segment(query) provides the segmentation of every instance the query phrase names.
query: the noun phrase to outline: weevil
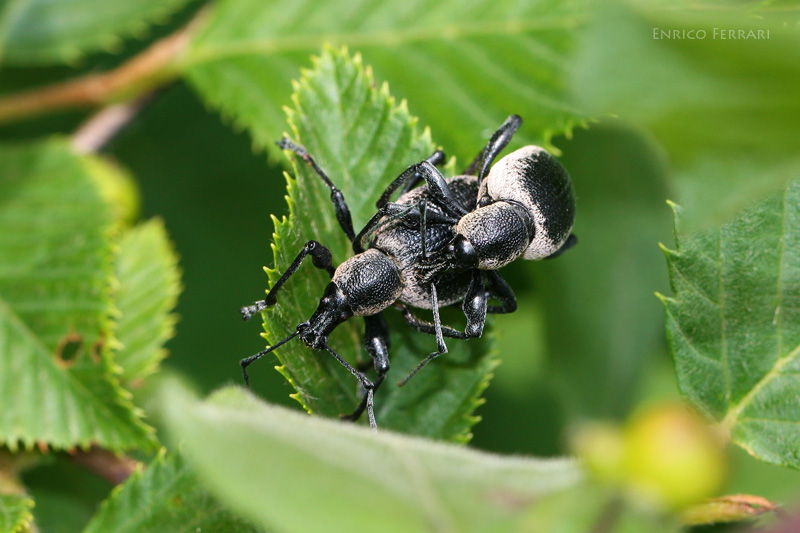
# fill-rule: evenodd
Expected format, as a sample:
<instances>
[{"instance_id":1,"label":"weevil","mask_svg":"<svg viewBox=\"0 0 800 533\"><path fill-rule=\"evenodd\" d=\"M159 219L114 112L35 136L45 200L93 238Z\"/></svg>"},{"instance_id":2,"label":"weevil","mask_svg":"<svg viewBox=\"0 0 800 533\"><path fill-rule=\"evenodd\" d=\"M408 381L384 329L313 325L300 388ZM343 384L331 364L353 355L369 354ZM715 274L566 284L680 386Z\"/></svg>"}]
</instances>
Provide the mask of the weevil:
<instances>
[{"instance_id":1,"label":"weevil","mask_svg":"<svg viewBox=\"0 0 800 533\"><path fill-rule=\"evenodd\" d=\"M239 361L246 382L249 386L247 366L298 336L309 348L327 351L358 380L366 392L354 412L342 417L355 421L366 409L371 427L375 429L374 396L389 371L389 330L382 312L392 306L400 310L407 323L415 330L436 336L437 349L426 356L399 384L403 385L430 361L448 352L444 337L464 339L482 336L487 313L511 313L518 307L513 291L496 270L521 257L530 260L555 257L578 242L571 232L575 216L575 197L570 176L554 156L541 147L530 145L519 149L494 162L522 123L520 116L512 115L498 128L462 175L446 178L437 168L446 158L440 149L421 162L410 166L385 189L376 204L377 211L357 235L354 231L350 211L342 193L306 149L285 137L276 144L302 158L327 185L339 225L352 244L354 255L335 268L330 251L318 242L310 239L263 299L239 310L245 320L276 303L279 291L309 255L314 266L327 272L331 278L313 315L288 336L256 354ZM373 380L338 354L328 343L328 337L338 325L355 316L365 317L364 345L373 362L377 377ZM467 325L463 331L441 324L439 308L461 302ZM411 308L432 309L433 323L419 318ZM399 191L398 200L389 201ZM488 305L493 298L499 305Z\"/></svg>"}]
</instances>

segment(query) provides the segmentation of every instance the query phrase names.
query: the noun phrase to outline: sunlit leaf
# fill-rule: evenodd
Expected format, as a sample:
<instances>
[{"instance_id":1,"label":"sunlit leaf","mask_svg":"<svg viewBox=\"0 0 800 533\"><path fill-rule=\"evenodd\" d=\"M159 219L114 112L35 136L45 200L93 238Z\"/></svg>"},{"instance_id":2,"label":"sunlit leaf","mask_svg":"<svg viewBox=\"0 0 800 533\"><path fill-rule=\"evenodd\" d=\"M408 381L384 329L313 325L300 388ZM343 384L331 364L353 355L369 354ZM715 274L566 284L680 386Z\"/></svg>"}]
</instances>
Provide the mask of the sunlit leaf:
<instances>
[{"instance_id":1,"label":"sunlit leaf","mask_svg":"<svg viewBox=\"0 0 800 533\"><path fill-rule=\"evenodd\" d=\"M82 159L72 153L66 142L54 141L37 144L0 147L0 405L0 441L14 450L21 443L27 448L38 442L57 448L97 444L114 450L151 445L151 429L144 425L113 376L108 348L111 327L112 243L109 235L114 226L110 208L103 200Z\"/></svg>"},{"instance_id":2,"label":"sunlit leaf","mask_svg":"<svg viewBox=\"0 0 800 533\"><path fill-rule=\"evenodd\" d=\"M7 494L0 494L0 531L4 533L20 533L29 531L33 518L31 511L35 503L28 497L23 495Z\"/></svg>"},{"instance_id":3,"label":"sunlit leaf","mask_svg":"<svg viewBox=\"0 0 800 533\"><path fill-rule=\"evenodd\" d=\"M163 344L173 336L176 317L171 313L175 306L180 288L180 275L177 265L177 258L168 239L162 221L152 220L125 232L120 242L118 255L115 262L115 270L119 286L115 296L120 315L115 327L116 336L122 348L114 353L114 360L122 369L121 381L125 384L136 384L157 370L159 363L167 355Z\"/></svg>"}]
</instances>

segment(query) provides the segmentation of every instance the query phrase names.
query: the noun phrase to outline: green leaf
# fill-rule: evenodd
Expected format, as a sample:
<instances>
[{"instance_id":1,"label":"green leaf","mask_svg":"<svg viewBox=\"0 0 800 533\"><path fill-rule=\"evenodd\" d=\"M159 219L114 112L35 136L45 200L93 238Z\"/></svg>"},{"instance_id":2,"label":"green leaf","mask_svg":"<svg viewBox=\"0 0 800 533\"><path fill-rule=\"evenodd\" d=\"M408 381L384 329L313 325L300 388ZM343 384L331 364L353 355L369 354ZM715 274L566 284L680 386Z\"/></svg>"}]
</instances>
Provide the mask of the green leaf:
<instances>
[{"instance_id":1,"label":"green leaf","mask_svg":"<svg viewBox=\"0 0 800 533\"><path fill-rule=\"evenodd\" d=\"M135 386L156 370L166 354L163 344L173 336L176 317L172 312L176 304L180 288L180 274L175 253L168 239L163 223L159 220L152 220L126 231L120 242L120 248L115 263L115 271L119 286L115 296L120 315L115 326L115 333L121 347L114 355L114 362L122 368L121 383Z\"/></svg>"},{"instance_id":2,"label":"green leaf","mask_svg":"<svg viewBox=\"0 0 800 533\"><path fill-rule=\"evenodd\" d=\"M682 392L694 405L708 416L721 422L721 427L730 433L732 440L763 461L800 468L800 406L797 401L800 390L800 258L800 181L793 181L783 194L756 205L716 230L685 238L676 231L677 251L666 250L674 298L662 297L667 313L667 331ZM676 225L680 217L676 207Z\"/></svg>"},{"instance_id":3,"label":"green leaf","mask_svg":"<svg viewBox=\"0 0 800 533\"><path fill-rule=\"evenodd\" d=\"M306 65L309 54L316 54L324 44L345 45L361 52L380 78L388 80L396 94L414 99L414 108L424 122L436 127L437 137L450 151L473 151L477 134L489 135L508 114L517 113L526 118L525 140L546 143L552 134L566 131L585 117L569 104L563 80L564 59L572 45L573 30L581 16L583 1L476 0L466 5L459 1L397 3L390 0L313 2L309 0L288 4L253 0L223 0L208 13L209 24L197 33L183 64L189 80L205 99L248 130L259 147L267 146L280 133L276 128L281 122L280 104L286 102L287 88L299 65Z\"/></svg>"},{"instance_id":4,"label":"green leaf","mask_svg":"<svg viewBox=\"0 0 800 533\"><path fill-rule=\"evenodd\" d=\"M142 423L127 394L116 382L107 346L112 343L111 328L112 243L109 237L114 225L110 208L102 199L85 159L74 154L65 142L57 140L43 143L0 147L0 405L0 441L13 450L21 443L28 448L38 441L59 449L96 444L114 450L152 445L152 430Z\"/></svg>"},{"instance_id":5,"label":"green leaf","mask_svg":"<svg viewBox=\"0 0 800 533\"><path fill-rule=\"evenodd\" d=\"M29 531L33 518L31 511L34 505L33 500L26 496L13 494L0 494L0 532L5 533L19 533Z\"/></svg>"},{"instance_id":6,"label":"green leaf","mask_svg":"<svg viewBox=\"0 0 800 533\"><path fill-rule=\"evenodd\" d=\"M569 80L579 104L595 116L604 113L614 113L627 120L651 127L677 161L683 164L710 150L722 155L795 154L796 125L800 117L800 102L795 95L800 78L800 65L795 59L800 51L800 38L794 25L786 22L787 13L781 10L757 9L749 2L720 9L715 3L686 6L639 1L598 4L588 25L581 30L574 60L569 66ZM729 38L730 29L755 32L751 38Z\"/></svg>"},{"instance_id":7,"label":"green leaf","mask_svg":"<svg viewBox=\"0 0 800 533\"><path fill-rule=\"evenodd\" d=\"M652 294L655 289L667 290L666 272L661 255L653 243L669 237L669 213L662 208L667 189L667 174L656 147L639 133L616 125L576 131L573 141L565 146L562 161L572 176L578 196L576 223L573 232L580 238L577 246L556 260L522 266L536 277L537 292L541 297L547 329L548 363L545 386L560 385L560 398L566 407L570 422L584 418L621 418L633 407L635 390L641 386L643 373L657 356L663 356L663 312Z\"/></svg>"},{"instance_id":8,"label":"green leaf","mask_svg":"<svg viewBox=\"0 0 800 533\"><path fill-rule=\"evenodd\" d=\"M557 459L540 460L490 455L451 445L403 436L379 429L377 434L366 428L313 417L262 403L239 387L223 388L202 404L175 386L165 388L160 400L173 438L181 441L187 455L200 475L223 501L265 527L283 531L357 531L365 529L384 532L449 531L512 531L525 512L537 506L541 497L579 485L583 476L573 461Z\"/></svg>"},{"instance_id":9,"label":"green leaf","mask_svg":"<svg viewBox=\"0 0 800 533\"><path fill-rule=\"evenodd\" d=\"M151 24L161 22L184 5L187 0L133 0L117 1L95 0L4 0L0 5L0 63L24 65L33 64L73 63L87 53L99 51L110 51L120 46L122 39L133 36L141 38Z\"/></svg>"},{"instance_id":10,"label":"green leaf","mask_svg":"<svg viewBox=\"0 0 800 533\"><path fill-rule=\"evenodd\" d=\"M800 110L797 88L800 83L800 37L793 22L787 22L787 16L797 18L797 8L780 9L767 2L718 5L714 3L665 3L638 1L596 3L588 22L576 38L575 54L566 65L568 84L578 106L592 116L611 114L652 132L666 150L671 164L678 172L674 178L675 196L686 209L684 224L686 228L708 228L728 219L752 198L781 190L800 170L796 141ZM756 38L729 38L729 30L753 31Z\"/></svg>"},{"instance_id":11,"label":"green leaf","mask_svg":"<svg viewBox=\"0 0 800 533\"><path fill-rule=\"evenodd\" d=\"M583 533L599 531L618 533L635 533L648 532L669 533L682 531L676 520L655 511L651 506L640 501L633 503L621 498L617 490L605 485L585 484L570 490L556 492L546 496L527 512L516 531L533 532Z\"/></svg>"},{"instance_id":12,"label":"green leaf","mask_svg":"<svg viewBox=\"0 0 800 533\"><path fill-rule=\"evenodd\" d=\"M162 531L181 532L210 531L243 532L258 531L253 526L230 512L212 497L202 485L180 455L166 456L163 450L144 470L136 471L124 484L116 488L110 497L106 499L83 533L123 532L158 532Z\"/></svg>"},{"instance_id":13,"label":"green leaf","mask_svg":"<svg viewBox=\"0 0 800 533\"><path fill-rule=\"evenodd\" d=\"M374 204L384 188L409 165L428 156L434 150L428 132L417 133L416 120L408 114L405 104L395 105L385 84L379 91L368 69L362 67L359 56L352 59L345 53L328 50L316 61L314 70L305 73L296 86L293 110L288 111L294 139L306 146L344 194L353 215L356 229L362 227L375 211ZM463 441L469 438L469 428L478 420L471 415L496 363L485 338L468 342L448 340L450 352L433 363L401 389L394 384L435 348L434 336L416 334L390 309L392 378L386 380L376 397L376 413L380 426L430 437ZM315 239L329 248L337 265L353 254L336 220L328 188L305 162L295 163L296 180L288 178L290 217L275 223L274 246L275 269L267 270L273 285L309 239ZM282 372L297 390L296 398L311 412L329 417L350 413L359 402L359 382L328 353L311 350L297 339L277 351ZM271 344L285 337L313 313L330 277L309 264L301 268L278 297L278 305L265 313L265 332ZM362 345L363 319L355 318L338 327L330 338L330 345L351 362L370 360Z\"/></svg>"}]
</instances>

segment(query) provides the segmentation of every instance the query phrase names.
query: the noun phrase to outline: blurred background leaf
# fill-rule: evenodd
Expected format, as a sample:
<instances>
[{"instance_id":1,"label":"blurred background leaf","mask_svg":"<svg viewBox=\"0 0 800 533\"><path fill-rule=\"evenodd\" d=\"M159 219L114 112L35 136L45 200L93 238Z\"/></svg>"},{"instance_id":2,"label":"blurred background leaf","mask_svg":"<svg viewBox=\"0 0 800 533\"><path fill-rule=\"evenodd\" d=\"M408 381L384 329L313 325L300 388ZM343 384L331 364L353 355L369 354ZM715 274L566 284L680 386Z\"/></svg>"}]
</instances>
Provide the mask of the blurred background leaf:
<instances>
[{"instance_id":1,"label":"blurred background leaf","mask_svg":"<svg viewBox=\"0 0 800 533\"><path fill-rule=\"evenodd\" d=\"M519 102L525 102L526 131L519 136L528 141L546 142L555 133L565 132L584 117L565 98L563 70L576 25L581 21L583 1L480 0L466 4L451 0L436 3L410 2L399 5L388 0L351 2L336 1L316 2L308 0L291 4L250 0L225 0L217 3L209 14L209 23L196 35L182 65L190 82L206 100L249 130L257 147L267 146L278 135L283 118L279 105L288 103L289 81L296 77L297 66L307 64L308 55L316 54L323 44L347 45L363 54L367 63L373 66L377 78L389 82L394 94L401 98L413 98L414 110L424 124L431 124L437 140L451 151L474 150L476 132L489 136L506 115L521 113Z\"/></svg>"},{"instance_id":2,"label":"blurred background leaf","mask_svg":"<svg viewBox=\"0 0 800 533\"><path fill-rule=\"evenodd\" d=\"M795 60L800 52L799 11L797 6L773 6L770 2L720 6L713 3L666 5L653 2L637 1L625 3L597 3L588 24L580 31L576 54L569 63L569 84L577 106L596 117L609 113L648 129L665 149L670 167L676 171L673 178L677 201L686 207L686 230L721 222L750 200L779 189L800 170L797 154L797 125L800 120L800 99L796 98L800 77L800 64ZM730 31L737 37L740 30L761 38L731 38Z\"/></svg>"},{"instance_id":3,"label":"blurred background leaf","mask_svg":"<svg viewBox=\"0 0 800 533\"><path fill-rule=\"evenodd\" d=\"M379 531L428 531L432 528L460 531L507 531L544 518L531 516L551 495L564 494L574 505L557 507L546 505L542 512L565 518L580 509L589 524L603 523L608 494L601 490L581 490L587 487L577 464L569 460L543 460L496 456L385 431L374 433L368 429L304 415L263 403L237 386L219 390L206 401L199 401L171 383L161 390L161 403L173 441L180 440L200 475L223 500L263 526L285 531L350 531L366 524ZM317 520L319 516L330 517L324 524Z\"/></svg>"},{"instance_id":4,"label":"blurred background leaf","mask_svg":"<svg viewBox=\"0 0 800 533\"><path fill-rule=\"evenodd\" d=\"M228 511L212 497L200 483L179 454L166 455L163 449L149 465L133 474L123 485L119 486L103 504L85 529L83 533L124 532L139 533L165 531L224 531L233 533L259 531L255 527Z\"/></svg>"},{"instance_id":5,"label":"blurred background leaf","mask_svg":"<svg viewBox=\"0 0 800 533\"><path fill-rule=\"evenodd\" d=\"M0 494L0 531L11 533L25 532L31 524L32 518L31 509L34 504L33 500L28 497L23 495L5 494Z\"/></svg>"},{"instance_id":6,"label":"blurred background leaf","mask_svg":"<svg viewBox=\"0 0 800 533\"><path fill-rule=\"evenodd\" d=\"M186 4L188 0L127 0L123 2L110 2L103 0L63 0L56 2L45 0L3 0L0 4L0 60L3 64L36 65L74 62L86 54L92 52L119 49L123 38L145 36L150 24L163 21Z\"/></svg>"}]
</instances>

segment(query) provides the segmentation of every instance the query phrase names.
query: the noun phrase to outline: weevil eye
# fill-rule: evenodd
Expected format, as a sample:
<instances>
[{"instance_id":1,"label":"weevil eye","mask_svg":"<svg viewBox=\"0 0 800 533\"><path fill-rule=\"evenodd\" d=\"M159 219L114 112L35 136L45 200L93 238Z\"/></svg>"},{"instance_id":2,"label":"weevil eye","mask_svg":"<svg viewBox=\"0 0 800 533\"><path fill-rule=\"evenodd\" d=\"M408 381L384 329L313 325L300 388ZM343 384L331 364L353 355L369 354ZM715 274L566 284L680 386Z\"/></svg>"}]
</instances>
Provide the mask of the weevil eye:
<instances>
[{"instance_id":1,"label":"weevil eye","mask_svg":"<svg viewBox=\"0 0 800 533\"><path fill-rule=\"evenodd\" d=\"M457 235L449 245L448 244L447 250L453 257L458 267L469 268L477 267L479 260L477 253L469 241L462 235Z\"/></svg>"}]
</instances>

